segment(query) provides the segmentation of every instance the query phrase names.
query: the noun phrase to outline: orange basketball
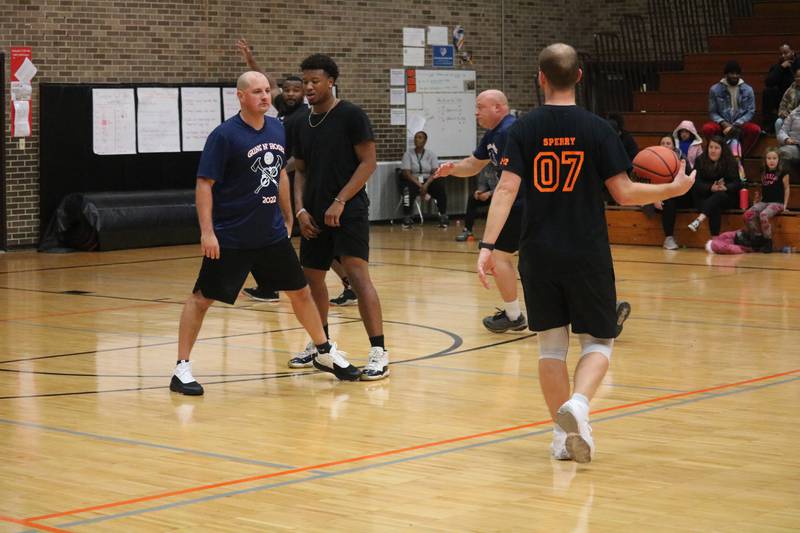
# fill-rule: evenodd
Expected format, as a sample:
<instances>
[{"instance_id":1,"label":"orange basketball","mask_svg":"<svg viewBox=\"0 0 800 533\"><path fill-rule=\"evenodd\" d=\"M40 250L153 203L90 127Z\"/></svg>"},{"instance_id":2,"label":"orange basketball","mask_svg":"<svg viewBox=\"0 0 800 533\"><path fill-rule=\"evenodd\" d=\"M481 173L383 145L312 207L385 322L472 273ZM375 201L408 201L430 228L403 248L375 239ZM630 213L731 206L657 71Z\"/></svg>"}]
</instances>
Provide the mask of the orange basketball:
<instances>
[{"instance_id":1,"label":"orange basketball","mask_svg":"<svg viewBox=\"0 0 800 533\"><path fill-rule=\"evenodd\" d=\"M638 153L633 160L633 167L636 174L641 178L647 179L652 183L670 183L679 170L679 159L673 150L662 146L653 146L645 148Z\"/></svg>"}]
</instances>

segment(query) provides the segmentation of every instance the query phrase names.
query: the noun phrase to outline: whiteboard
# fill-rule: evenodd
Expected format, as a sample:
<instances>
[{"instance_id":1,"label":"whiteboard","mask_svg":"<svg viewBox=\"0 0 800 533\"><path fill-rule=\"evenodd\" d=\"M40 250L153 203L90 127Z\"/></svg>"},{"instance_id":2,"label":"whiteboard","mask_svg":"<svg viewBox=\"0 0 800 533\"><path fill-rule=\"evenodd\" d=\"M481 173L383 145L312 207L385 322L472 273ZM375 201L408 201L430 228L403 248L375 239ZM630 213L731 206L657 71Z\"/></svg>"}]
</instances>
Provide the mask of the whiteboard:
<instances>
[{"instance_id":1,"label":"whiteboard","mask_svg":"<svg viewBox=\"0 0 800 533\"><path fill-rule=\"evenodd\" d=\"M178 88L138 88L136 93L138 101L137 123L138 149L139 153L180 152L180 123L178 105Z\"/></svg>"},{"instance_id":2,"label":"whiteboard","mask_svg":"<svg viewBox=\"0 0 800 533\"><path fill-rule=\"evenodd\" d=\"M208 136L221 122L221 107L220 88L181 87L181 106L183 151L202 151Z\"/></svg>"},{"instance_id":3,"label":"whiteboard","mask_svg":"<svg viewBox=\"0 0 800 533\"><path fill-rule=\"evenodd\" d=\"M109 155L132 154L136 153L135 112L134 89L92 89L93 115L93 152L98 155Z\"/></svg>"},{"instance_id":4,"label":"whiteboard","mask_svg":"<svg viewBox=\"0 0 800 533\"><path fill-rule=\"evenodd\" d=\"M413 136L418 131L423 130L429 135L426 147L441 158L466 156L471 154L476 147L477 129L475 114L475 71L420 70L416 69L416 92L407 93L407 137L408 147L413 146Z\"/></svg>"}]
</instances>

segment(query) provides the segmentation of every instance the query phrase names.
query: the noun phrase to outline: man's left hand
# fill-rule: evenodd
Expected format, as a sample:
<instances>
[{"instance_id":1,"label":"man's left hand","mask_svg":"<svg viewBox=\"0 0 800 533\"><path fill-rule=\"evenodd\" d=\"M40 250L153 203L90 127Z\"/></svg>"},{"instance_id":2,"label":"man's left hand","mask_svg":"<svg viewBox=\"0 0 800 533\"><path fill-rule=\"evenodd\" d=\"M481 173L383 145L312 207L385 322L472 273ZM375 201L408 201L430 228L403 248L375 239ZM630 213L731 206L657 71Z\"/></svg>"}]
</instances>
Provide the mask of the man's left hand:
<instances>
[{"instance_id":1,"label":"man's left hand","mask_svg":"<svg viewBox=\"0 0 800 533\"><path fill-rule=\"evenodd\" d=\"M494 275L495 269L495 263L492 251L484 248L480 250L477 266L478 275L482 284L486 289L490 288L487 278L487 275Z\"/></svg>"},{"instance_id":2,"label":"man's left hand","mask_svg":"<svg viewBox=\"0 0 800 533\"><path fill-rule=\"evenodd\" d=\"M343 212L344 208L344 204L334 200L334 201L324 214L324 223L329 226L334 227L340 227L340 217Z\"/></svg>"}]
</instances>

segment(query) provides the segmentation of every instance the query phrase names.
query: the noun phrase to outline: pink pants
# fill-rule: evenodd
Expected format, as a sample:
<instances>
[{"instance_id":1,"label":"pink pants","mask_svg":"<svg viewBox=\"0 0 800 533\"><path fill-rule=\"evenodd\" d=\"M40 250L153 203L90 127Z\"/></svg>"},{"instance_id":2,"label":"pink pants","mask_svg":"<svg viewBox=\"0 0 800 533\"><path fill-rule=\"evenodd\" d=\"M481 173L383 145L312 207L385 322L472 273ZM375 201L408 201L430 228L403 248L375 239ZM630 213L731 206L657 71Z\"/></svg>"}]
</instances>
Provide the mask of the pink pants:
<instances>
[{"instance_id":1,"label":"pink pants","mask_svg":"<svg viewBox=\"0 0 800 533\"><path fill-rule=\"evenodd\" d=\"M740 254L754 252L751 248L735 244L734 239L737 231L728 231L712 238L709 247L712 252L716 254Z\"/></svg>"},{"instance_id":2,"label":"pink pants","mask_svg":"<svg viewBox=\"0 0 800 533\"><path fill-rule=\"evenodd\" d=\"M751 232L756 235L761 235L765 238L772 239L772 229L770 223L770 219L783 211L785 206L781 203L771 203L757 202L744 213L744 218L746 225Z\"/></svg>"}]
</instances>

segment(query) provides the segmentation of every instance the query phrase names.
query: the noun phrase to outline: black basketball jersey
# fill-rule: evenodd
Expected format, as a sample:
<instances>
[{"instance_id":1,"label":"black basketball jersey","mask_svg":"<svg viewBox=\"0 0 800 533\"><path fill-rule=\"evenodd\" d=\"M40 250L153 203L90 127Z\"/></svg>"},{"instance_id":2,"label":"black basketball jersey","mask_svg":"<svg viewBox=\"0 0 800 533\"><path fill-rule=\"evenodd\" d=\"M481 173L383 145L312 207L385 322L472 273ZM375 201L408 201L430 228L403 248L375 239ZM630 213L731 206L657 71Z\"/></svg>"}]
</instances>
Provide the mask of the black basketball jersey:
<instances>
[{"instance_id":1,"label":"black basketball jersey","mask_svg":"<svg viewBox=\"0 0 800 533\"><path fill-rule=\"evenodd\" d=\"M510 129L501 166L521 177L525 201L525 214L520 249L520 264L530 272L549 277L613 269L608 237L603 192L604 180L630 169L631 163L619 138L605 120L575 105L563 106L546 105L538 108L518 120Z\"/></svg>"}]
</instances>

